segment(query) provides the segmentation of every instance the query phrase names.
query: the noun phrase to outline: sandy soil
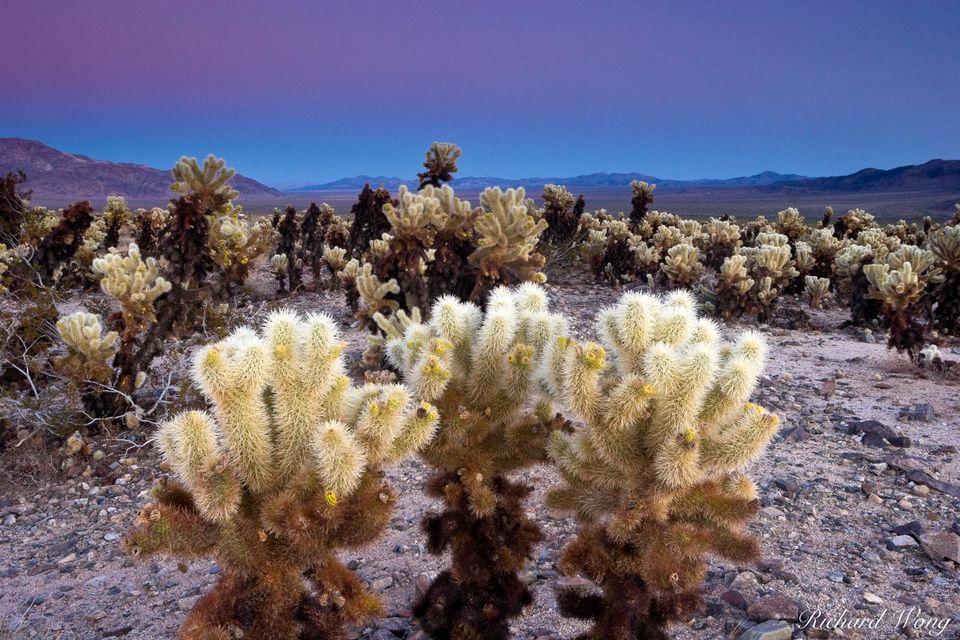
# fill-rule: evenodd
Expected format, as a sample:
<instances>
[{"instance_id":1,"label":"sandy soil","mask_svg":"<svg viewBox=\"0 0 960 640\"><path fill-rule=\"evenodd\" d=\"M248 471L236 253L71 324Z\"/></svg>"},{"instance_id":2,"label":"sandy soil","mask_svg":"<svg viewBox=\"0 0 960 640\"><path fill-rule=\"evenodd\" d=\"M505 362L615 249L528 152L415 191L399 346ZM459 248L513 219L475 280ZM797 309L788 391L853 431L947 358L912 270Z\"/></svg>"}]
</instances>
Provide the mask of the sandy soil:
<instances>
[{"instance_id":1,"label":"sandy soil","mask_svg":"<svg viewBox=\"0 0 960 640\"><path fill-rule=\"evenodd\" d=\"M956 384L922 372L888 350L878 337L839 328L846 316L838 310L813 312L809 328L758 327L768 336L772 357L755 400L780 412L783 419L782 434L755 468L764 508L752 528L762 541L764 558L756 567L713 562L704 590L704 610L671 630L677 639L731 637L768 618L795 618L799 612L821 610L822 615L875 618L887 610L875 628L834 633L794 624L793 637L897 638L908 637L960 638L960 589L956 565L933 562L911 537L903 549L888 549L893 528L917 520L925 533L960 529L957 497L910 481L899 466L924 471L943 482L960 483L960 395ZM90 443L106 454L96 473L83 475L84 461L59 471L41 467L30 475L7 475L0 488L0 638L86 639L112 637L144 639L170 638L198 596L216 580L217 567L211 562L135 561L121 552L119 541L159 473L156 455L140 433L117 433L100 435ZM424 513L439 507L418 492L429 470L414 459L388 473L400 496L399 507L380 543L343 559L380 592L391 618L355 630L357 637L391 638L424 637L407 620L420 575L438 571L446 561L423 552L425 540L417 525ZM525 576L535 590L536 602L514 626L514 638L570 638L582 627L557 615L552 589L557 577L553 564L564 541L576 531L574 521L552 515L542 505L542 494L557 478L549 468L532 468L521 475L537 487L529 511L545 530L546 541L532 558ZM617 298L620 292L568 274L549 286L555 308L575 318L575 332L581 337L592 334L592 321L598 309ZM350 358L358 358L366 339L352 328L341 293L306 293L289 302L298 308L323 309L342 321ZM910 438L910 448L868 446L847 432L849 423L873 419ZM172 347L160 366L181 376L190 342ZM285 300L246 307L241 314L251 321ZM927 621L947 628L903 629L903 611L910 612L909 622ZM900 410L924 404L922 420L903 420ZM270 278L260 273L253 285L262 292L270 291ZM725 325L731 335L743 326Z\"/></svg>"}]
</instances>

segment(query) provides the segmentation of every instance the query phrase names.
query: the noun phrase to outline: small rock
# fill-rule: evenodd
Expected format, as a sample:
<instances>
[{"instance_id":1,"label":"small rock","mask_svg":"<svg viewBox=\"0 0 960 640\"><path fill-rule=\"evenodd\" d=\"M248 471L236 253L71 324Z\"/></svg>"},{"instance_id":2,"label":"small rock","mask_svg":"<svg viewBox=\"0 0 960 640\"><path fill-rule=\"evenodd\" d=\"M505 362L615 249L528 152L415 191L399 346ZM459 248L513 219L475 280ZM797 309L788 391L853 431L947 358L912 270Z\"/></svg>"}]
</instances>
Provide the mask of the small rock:
<instances>
[{"instance_id":1,"label":"small rock","mask_svg":"<svg viewBox=\"0 0 960 640\"><path fill-rule=\"evenodd\" d=\"M901 420L919 421L926 422L932 422L936 416L934 408L929 403L923 403L914 405L910 407L904 407L900 409L899 416Z\"/></svg>"},{"instance_id":2,"label":"small rock","mask_svg":"<svg viewBox=\"0 0 960 640\"><path fill-rule=\"evenodd\" d=\"M370 584L371 590L376 591L382 591L392 586L394 582L393 577L389 575L374 579Z\"/></svg>"},{"instance_id":3,"label":"small rock","mask_svg":"<svg viewBox=\"0 0 960 640\"><path fill-rule=\"evenodd\" d=\"M832 571L827 574L827 578L831 581L835 583L841 583L844 581L845 575L843 572L837 571Z\"/></svg>"},{"instance_id":4,"label":"small rock","mask_svg":"<svg viewBox=\"0 0 960 640\"><path fill-rule=\"evenodd\" d=\"M926 485L922 484L917 484L912 487L911 492L913 495L921 497L928 496L930 492L930 488Z\"/></svg>"},{"instance_id":5,"label":"small rock","mask_svg":"<svg viewBox=\"0 0 960 640\"><path fill-rule=\"evenodd\" d=\"M792 637L792 626L782 621L769 620L749 629L740 636L740 640L790 640Z\"/></svg>"},{"instance_id":6,"label":"small rock","mask_svg":"<svg viewBox=\"0 0 960 640\"><path fill-rule=\"evenodd\" d=\"M177 603L178 607L181 611L188 612L192 610L196 603L199 599L200 595L196 595L178 599Z\"/></svg>"},{"instance_id":7,"label":"small rock","mask_svg":"<svg viewBox=\"0 0 960 640\"><path fill-rule=\"evenodd\" d=\"M768 518L777 518L785 516L784 512L779 509L775 507L766 507L760 510L760 514Z\"/></svg>"},{"instance_id":8,"label":"small rock","mask_svg":"<svg viewBox=\"0 0 960 640\"><path fill-rule=\"evenodd\" d=\"M757 600L750 605L747 610L747 614L750 619L760 621L778 620L795 621L799 620L800 607L797 602L783 595L775 594L762 597Z\"/></svg>"},{"instance_id":9,"label":"small rock","mask_svg":"<svg viewBox=\"0 0 960 640\"><path fill-rule=\"evenodd\" d=\"M871 592L865 591L863 594L864 601L870 604L874 604L878 605L883 603L883 599Z\"/></svg>"},{"instance_id":10,"label":"small rock","mask_svg":"<svg viewBox=\"0 0 960 640\"><path fill-rule=\"evenodd\" d=\"M923 534L923 524L918 520L914 520L909 522L899 525L890 531L895 535L907 535L917 537Z\"/></svg>"},{"instance_id":11,"label":"small rock","mask_svg":"<svg viewBox=\"0 0 960 640\"><path fill-rule=\"evenodd\" d=\"M941 562L945 560L949 560L956 563L960 563L960 536L950 531L939 532L926 534L920 536L920 545L927 556L936 562Z\"/></svg>"},{"instance_id":12,"label":"small rock","mask_svg":"<svg viewBox=\"0 0 960 640\"><path fill-rule=\"evenodd\" d=\"M888 549L893 551L917 547L919 546L916 540L912 537L908 535L898 535L887 539L886 544Z\"/></svg>"}]
</instances>

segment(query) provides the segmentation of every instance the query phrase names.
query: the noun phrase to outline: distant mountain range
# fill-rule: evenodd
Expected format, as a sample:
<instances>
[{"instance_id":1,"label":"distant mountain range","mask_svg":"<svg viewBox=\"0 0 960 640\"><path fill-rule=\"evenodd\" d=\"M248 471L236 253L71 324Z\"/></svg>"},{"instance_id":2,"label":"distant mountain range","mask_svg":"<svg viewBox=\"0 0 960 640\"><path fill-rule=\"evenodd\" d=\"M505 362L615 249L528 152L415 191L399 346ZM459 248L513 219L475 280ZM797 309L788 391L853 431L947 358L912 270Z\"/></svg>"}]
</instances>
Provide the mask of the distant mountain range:
<instances>
[{"instance_id":1,"label":"distant mountain range","mask_svg":"<svg viewBox=\"0 0 960 640\"><path fill-rule=\"evenodd\" d=\"M65 153L34 140L14 138L0 138L0 175L20 169L26 173L28 180L25 187L33 191L33 201L43 204L50 203L66 204L69 200L86 199L101 201L108 195L122 195L132 200L155 200L159 205L175 195L169 188L173 182L170 170L161 170L143 165L96 160L82 155ZM249 178L237 174L231 185L244 197L266 198L283 198L283 193Z\"/></svg>"},{"instance_id":2,"label":"distant mountain range","mask_svg":"<svg viewBox=\"0 0 960 640\"><path fill-rule=\"evenodd\" d=\"M737 188L766 186L784 182L800 181L810 179L804 176L767 171L752 176L726 179L672 180L639 173L597 173L568 177L536 177L513 179L494 177L455 177L452 184L457 188L470 190L498 186L505 188L522 186L529 189L542 189L545 184L560 184L572 189L581 188L609 188L626 187L634 180L656 183L660 189L669 188ZM392 177L362 175L351 178L345 178L323 184L311 185L287 190L288 193L296 193L330 191L358 191L367 183L375 186L382 185L393 191L403 184L415 187L417 180Z\"/></svg>"},{"instance_id":3,"label":"distant mountain range","mask_svg":"<svg viewBox=\"0 0 960 640\"><path fill-rule=\"evenodd\" d=\"M937 200L951 203L960 198L960 160L932 160L923 164L905 166L887 170L868 168L846 176L811 177L767 171L750 176L726 179L675 180L639 173L597 173L568 177L534 177L515 179L492 177L456 177L451 185L463 191L478 191L490 186L513 187L524 186L533 197L548 183L566 185L571 191L622 192L635 179L657 184L657 194L716 201L733 197L766 198L781 196L786 200L814 195L834 198L845 195L908 193L937 194ZM81 155L61 152L38 141L15 138L0 138L0 175L22 168L28 176L27 188L33 190L35 203L50 206L62 206L74 200L88 199L101 204L107 195L123 195L133 202L161 204L174 195L170 190L172 179L169 171L152 168L144 165L97 160ZM395 192L402 183L416 187L416 180L384 176L359 176L281 191L238 174L232 182L244 201L271 207L289 200L300 201L321 193L332 198L354 196L367 183L376 186L381 184Z\"/></svg>"},{"instance_id":4,"label":"distant mountain range","mask_svg":"<svg viewBox=\"0 0 960 640\"><path fill-rule=\"evenodd\" d=\"M750 176L726 179L673 180L640 173L597 173L568 177L535 177L516 179L489 177L456 177L451 185L458 189L479 190L492 186L511 187L523 186L529 190L540 190L546 184L561 184L572 190L584 189L625 188L635 179L657 184L658 191L686 192L691 190L722 189L750 190L763 193L789 193L930 192L960 192L960 161L948 160L932 160L921 165L910 165L887 170L865 169L846 176L812 178L805 176L767 171ZM367 183L376 186L381 184L394 191L402 184L416 186L416 180L381 176L356 176L322 184L313 185L287 190L287 193L358 191Z\"/></svg>"}]
</instances>

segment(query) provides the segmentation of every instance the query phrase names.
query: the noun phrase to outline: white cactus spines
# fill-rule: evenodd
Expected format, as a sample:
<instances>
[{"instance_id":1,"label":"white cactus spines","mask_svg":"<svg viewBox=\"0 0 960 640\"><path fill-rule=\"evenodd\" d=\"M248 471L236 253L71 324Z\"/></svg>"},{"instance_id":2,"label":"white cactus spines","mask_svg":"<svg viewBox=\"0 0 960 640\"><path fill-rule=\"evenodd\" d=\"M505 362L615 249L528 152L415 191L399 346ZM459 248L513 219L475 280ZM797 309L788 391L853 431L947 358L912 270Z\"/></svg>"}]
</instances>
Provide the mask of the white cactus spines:
<instances>
[{"instance_id":1,"label":"white cactus spines","mask_svg":"<svg viewBox=\"0 0 960 640\"><path fill-rule=\"evenodd\" d=\"M610 355L596 343L579 345L564 339L553 342L543 370L553 394L584 422L584 428L573 434L555 433L551 452L569 486L555 493L555 507L576 511L588 519L615 517L622 504L639 504L653 517L666 517L671 500L707 481L731 479L758 454L776 430L777 417L748 402L762 368L766 349L761 335L746 331L735 343L721 343L716 326L711 321L697 317L692 299L686 292L678 292L665 299L638 293L625 294L618 304L601 312L597 326Z\"/></svg>"},{"instance_id":2,"label":"white cactus spines","mask_svg":"<svg viewBox=\"0 0 960 640\"><path fill-rule=\"evenodd\" d=\"M103 335L103 329L99 317L91 313L80 311L59 319L56 325L58 332L68 347L93 362L101 362L112 356L116 352L119 335L114 330Z\"/></svg>"},{"instance_id":3,"label":"white cactus spines","mask_svg":"<svg viewBox=\"0 0 960 640\"><path fill-rule=\"evenodd\" d=\"M472 438L482 440L488 436L501 443L505 433L513 428L523 409L532 409L539 391L539 369L547 346L566 329L566 319L548 310L546 292L538 285L528 283L514 288L498 287L491 292L485 314L476 305L462 302L451 296L440 297L435 303L428 324L410 324L402 336L388 341L386 351L390 362L399 370L419 398L439 403L453 415L445 414L440 438L468 441ZM464 433L459 430L468 428L469 416L482 416L484 433ZM443 464L461 465L465 461L446 458ZM508 459L517 452L502 451L501 456Z\"/></svg>"},{"instance_id":4,"label":"white cactus spines","mask_svg":"<svg viewBox=\"0 0 960 640\"><path fill-rule=\"evenodd\" d=\"M228 477L235 477L239 485L256 494L278 488L302 471L312 472L333 496L347 496L356 488L364 472L394 463L431 439L438 415L432 405L415 403L404 387L395 385L367 385L353 389L344 373L341 342L332 319L319 313L304 317L283 309L271 315L261 333L243 327L224 340L199 350L194 359L193 377L212 404L212 414L182 414L163 426L157 440L182 480L200 495L216 487L229 485ZM217 497L215 507L198 506L213 520L228 518L231 512ZM223 483L211 483L212 474L218 474Z\"/></svg>"},{"instance_id":5,"label":"white cactus spines","mask_svg":"<svg viewBox=\"0 0 960 640\"><path fill-rule=\"evenodd\" d=\"M138 246L132 242L127 249L127 255L123 256L118 250L113 249L106 255L93 261L93 271L101 276L100 286L103 291L119 301L126 312L153 320L153 304L156 299L171 289L171 283L160 276L157 262L152 256L143 261Z\"/></svg>"}]
</instances>

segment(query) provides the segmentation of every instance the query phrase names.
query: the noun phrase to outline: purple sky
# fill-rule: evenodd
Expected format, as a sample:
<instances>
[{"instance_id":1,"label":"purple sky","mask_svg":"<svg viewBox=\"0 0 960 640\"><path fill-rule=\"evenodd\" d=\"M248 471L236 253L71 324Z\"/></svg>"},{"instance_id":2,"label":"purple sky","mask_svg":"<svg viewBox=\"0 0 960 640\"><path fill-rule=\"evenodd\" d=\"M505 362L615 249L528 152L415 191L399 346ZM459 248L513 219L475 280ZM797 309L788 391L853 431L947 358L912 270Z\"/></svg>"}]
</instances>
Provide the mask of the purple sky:
<instances>
[{"instance_id":1,"label":"purple sky","mask_svg":"<svg viewBox=\"0 0 960 640\"><path fill-rule=\"evenodd\" d=\"M367 2L356 0L290 2L174 0L7 0L0 24L5 59L0 107L0 136L37 138L53 146L101 158L170 167L181 154L216 153L247 175L281 186L361 174L412 176L433 139L455 141L463 147L462 175L563 176L600 171L640 171L671 178L726 177L770 170L818 175L846 173L867 166L888 167L960 155L960 6L956 0L888 1L579 1Z\"/></svg>"}]
</instances>

